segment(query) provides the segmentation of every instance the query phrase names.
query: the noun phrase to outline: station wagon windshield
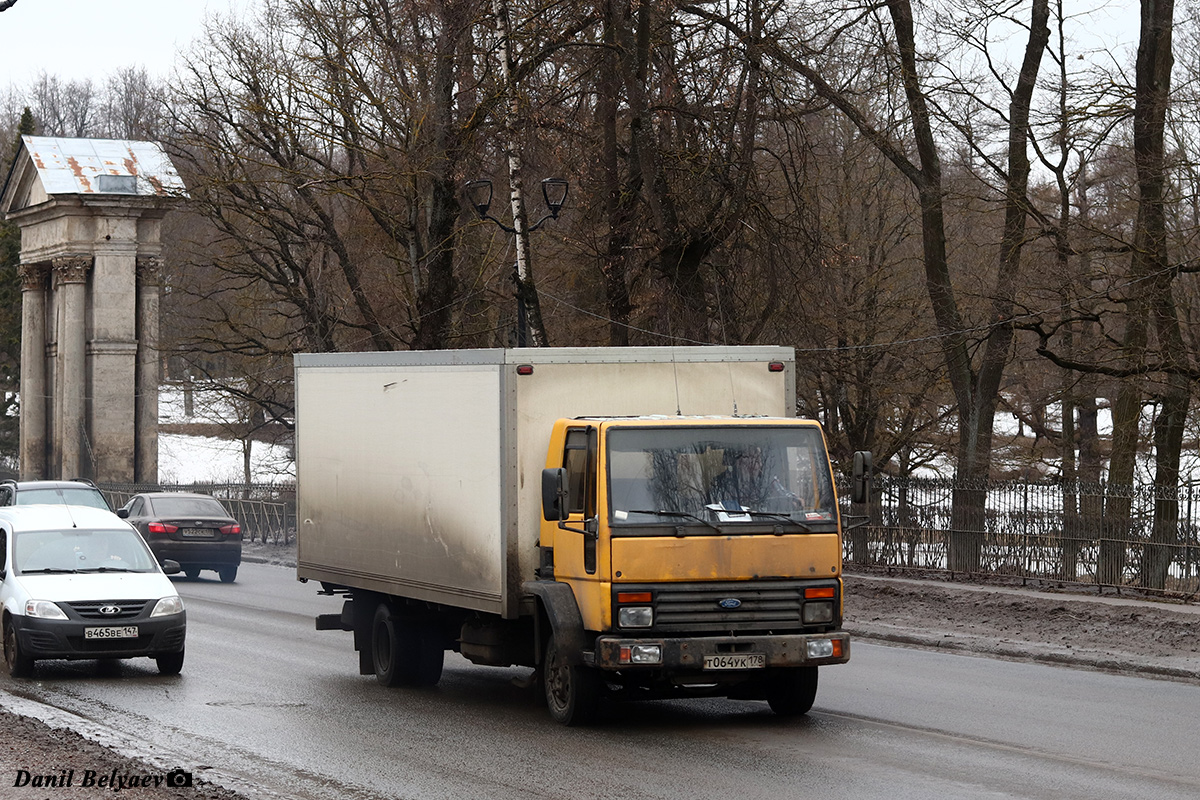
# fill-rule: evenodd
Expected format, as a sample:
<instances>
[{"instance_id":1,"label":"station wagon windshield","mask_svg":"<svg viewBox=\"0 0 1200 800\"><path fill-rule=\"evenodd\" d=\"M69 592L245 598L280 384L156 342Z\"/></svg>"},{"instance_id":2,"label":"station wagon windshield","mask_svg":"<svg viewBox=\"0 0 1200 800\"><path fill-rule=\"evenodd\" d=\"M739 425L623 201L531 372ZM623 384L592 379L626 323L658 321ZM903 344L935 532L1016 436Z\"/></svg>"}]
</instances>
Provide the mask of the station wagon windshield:
<instances>
[{"instance_id":1,"label":"station wagon windshield","mask_svg":"<svg viewBox=\"0 0 1200 800\"><path fill-rule=\"evenodd\" d=\"M786 426L750 426L722 428L710 427L614 428L607 434L610 520L613 525L707 523L770 522L772 518L808 526L836 521L835 496L823 439L816 427Z\"/></svg>"},{"instance_id":2,"label":"station wagon windshield","mask_svg":"<svg viewBox=\"0 0 1200 800\"><path fill-rule=\"evenodd\" d=\"M134 530L96 530L68 529L24 532L17 532L13 543L14 562L19 574L97 572L153 572L157 569L155 559Z\"/></svg>"}]
</instances>

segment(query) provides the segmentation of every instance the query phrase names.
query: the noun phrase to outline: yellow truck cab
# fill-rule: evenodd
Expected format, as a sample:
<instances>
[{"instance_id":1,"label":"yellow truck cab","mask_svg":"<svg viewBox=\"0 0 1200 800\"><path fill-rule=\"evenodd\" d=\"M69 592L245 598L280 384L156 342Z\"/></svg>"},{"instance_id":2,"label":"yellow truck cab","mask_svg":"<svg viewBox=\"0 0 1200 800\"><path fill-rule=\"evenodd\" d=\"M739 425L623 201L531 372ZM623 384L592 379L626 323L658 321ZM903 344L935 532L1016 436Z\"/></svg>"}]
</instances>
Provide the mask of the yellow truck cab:
<instances>
[{"instance_id":1,"label":"yellow truck cab","mask_svg":"<svg viewBox=\"0 0 1200 800\"><path fill-rule=\"evenodd\" d=\"M297 355L295 363L299 541L297 578L320 582L322 593L343 598L341 612L318 615L317 628L353 631L360 671L388 686L434 684L440 679L447 650L478 664L534 667L553 717L566 724L587 723L605 700L714 695L765 701L780 715L805 714L815 701L818 666L847 662L851 649L842 622L841 518L824 437L818 423L795 418L795 353L781 347L689 347L681 348L573 348Z\"/></svg>"},{"instance_id":2,"label":"yellow truck cab","mask_svg":"<svg viewBox=\"0 0 1200 800\"><path fill-rule=\"evenodd\" d=\"M572 722L579 703L591 703L592 684L614 683L648 696L719 694L767 700L778 713L791 714L806 712L815 698L818 666L848 661L849 637L839 630L842 617L841 542L838 508L822 430L813 421L779 418L648 417L561 419L555 423L543 478L545 518L541 525L539 578L569 586L587 634L583 658L572 674L559 675L558 694L547 697L555 716Z\"/></svg>"}]
</instances>

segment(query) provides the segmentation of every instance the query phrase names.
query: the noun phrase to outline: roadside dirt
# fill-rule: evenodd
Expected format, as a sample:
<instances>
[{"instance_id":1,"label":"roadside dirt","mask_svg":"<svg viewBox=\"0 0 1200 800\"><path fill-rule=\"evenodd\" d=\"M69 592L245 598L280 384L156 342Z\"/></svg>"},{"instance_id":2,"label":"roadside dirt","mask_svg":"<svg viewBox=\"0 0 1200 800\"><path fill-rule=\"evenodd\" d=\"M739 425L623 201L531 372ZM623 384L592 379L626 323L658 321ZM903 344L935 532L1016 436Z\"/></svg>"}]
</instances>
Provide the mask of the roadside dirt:
<instances>
[{"instance_id":1,"label":"roadside dirt","mask_svg":"<svg viewBox=\"0 0 1200 800\"><path fill-rule=\"evenodd\" d=\"M1200 682L1200 605L1164 602L1113 594L1084 594L1006 585L987 585L887 577L860 573L847 574L844 627L858 638L883 640L906 645L978 653L1007 658L1069 665L1082 668L1135 673Z\"/></svg>"},{"instance_id":2,"label":"roadside dirt","mask_svg":"<svg viewBox=\"0 0 1200 800\"><path fill-rule=\"evenodd\" d=\"M1200 682L1200 605L1157 602L1122 596L1076 594L1014 586L975 584L852 573L846 576L845 627L859 640L885 641L907 646L931 648ZM244 796L205 781L196 773L191 787L125 786L114 792L111 777L154 781L165 776L167 769L149 765L72 730L11 712L10 696L0 688L0 797L22 800L121 798L128 800L239 800ZM246 560L285 564L295 555L267 545L262 553L248 547ZM48 778L72 779L70 787L48 785ZM94 786L82 785L90 769Z\"/></svg>"}]
</instances>

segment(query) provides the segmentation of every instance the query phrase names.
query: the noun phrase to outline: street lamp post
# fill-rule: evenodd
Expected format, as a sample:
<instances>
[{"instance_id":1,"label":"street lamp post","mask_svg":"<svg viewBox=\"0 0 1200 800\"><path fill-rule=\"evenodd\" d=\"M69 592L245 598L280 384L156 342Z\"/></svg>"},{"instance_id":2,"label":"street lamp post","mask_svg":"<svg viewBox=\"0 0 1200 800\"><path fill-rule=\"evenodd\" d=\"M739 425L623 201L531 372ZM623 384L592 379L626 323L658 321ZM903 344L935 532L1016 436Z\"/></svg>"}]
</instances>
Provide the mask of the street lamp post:
<instances>
[{"instance_id":1,"label":"street lamp post","mask_svg":"<svg viewBox=\"0 0 1200 800\"><path fill-rule=\"evenodd\" d=\"M489 220L506 232L518 237L517 256L514 278L516 285L517 315L517 347L526 347L528 342L528 305L537 303L536 290L529 278L529 271L526 256L527 247L525 237L551 219L557 219L565 201L569 187L568 181L561 178L545 178L541 183L543 199L549 212L529 228L523 228L524 214L514 215L514 225L510 226L489 214L493 188L490 180L480 179L467 182L465 192L469 202L481 220Z\"/></svg>"}]
</instances>

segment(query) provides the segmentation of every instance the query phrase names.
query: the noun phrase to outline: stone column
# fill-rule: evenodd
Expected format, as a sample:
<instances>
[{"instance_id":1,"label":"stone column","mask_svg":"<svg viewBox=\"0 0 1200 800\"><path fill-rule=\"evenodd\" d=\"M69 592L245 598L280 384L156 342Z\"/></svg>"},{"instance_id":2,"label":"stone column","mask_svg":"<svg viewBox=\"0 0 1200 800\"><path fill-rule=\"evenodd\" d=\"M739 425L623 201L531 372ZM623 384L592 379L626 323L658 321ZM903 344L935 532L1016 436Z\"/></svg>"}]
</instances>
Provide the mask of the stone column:
<instances>
[{"instance_id":1,"label":"stone column","mask_svg":"<svg viewBox=\"0 0 1200 800\"><path fill-rule=\"evenodd\" d=\"M20 265L19 272L22 288L22 339L21 343L19 476L22 481L46 478L48 388L46 384L46 285L49 265L44 263Z\"/></svg>"},{"instance_id":2,"label":"stone column","mask_svg":"<svg viewBox=\"0 0 1200 800\"><path fill-rule=\"evenodd\" d=\"M94 456L86 477L105 483L129 483L134 481L136 456L137 328L137 293L136 266L139 244L137 209L107 208L105 215L94 220L92 249L94 259L88 282L87 355L88 404L86 426Z\"/></svg>"},{"instance_id":3,"label":"stone column","mask_svg":"<svg viewBox=\"0 0 1200 800\"><path fill-rule=\"evenodd\" d=\"M163 259L158 256L138 256L136 264L137 274L137 340L138 344L136 386L136 448L135 481L139 483L158 483L158 392L160 381L160 366L158 349L160 292Z\"/></svg>"},{"instance_id":4,"label":"stone column","mask_svg":"<svg viewBox=\"0 0 1200 800\"><path fill-rule=\"evenodd\" d=\"M92 263L92 256L66 256L53 259L52 263L59 302L57 318L58 335L57 366L56 429L59 441L58 464L58 475L52 477L70 478L83 476L87 461L86 433L84 429L86 390L86 287L87 275Z\"/></svg>"}]
</instances>

